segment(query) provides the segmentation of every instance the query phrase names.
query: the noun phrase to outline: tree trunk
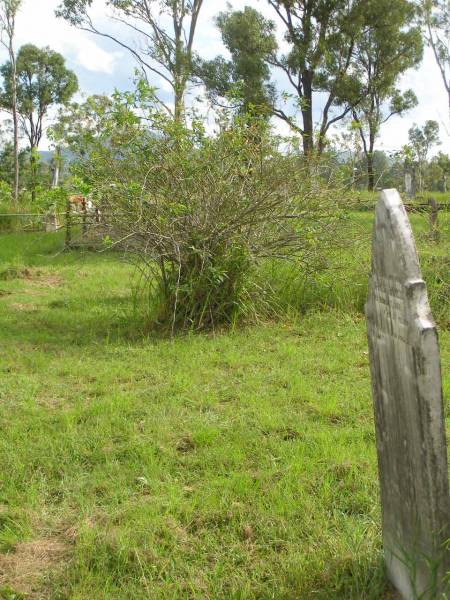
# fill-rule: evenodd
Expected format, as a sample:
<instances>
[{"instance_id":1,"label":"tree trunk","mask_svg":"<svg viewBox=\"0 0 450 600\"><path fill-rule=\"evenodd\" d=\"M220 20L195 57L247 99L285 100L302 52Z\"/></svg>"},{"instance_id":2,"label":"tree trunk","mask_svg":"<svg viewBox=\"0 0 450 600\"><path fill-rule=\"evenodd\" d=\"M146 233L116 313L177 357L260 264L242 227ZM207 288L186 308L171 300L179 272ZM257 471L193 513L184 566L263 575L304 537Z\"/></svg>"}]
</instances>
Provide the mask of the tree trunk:
<instances>
[{"instance_id":1,"label":"tree trunk","mask_svg":"<svg viewBox=\"0 0 450 600\"><path fill-rule=\"evenodd\" d=\"M14 185L12 193L14 206L18 204L19 186L19 130L17 110L17 83L16 60L13 43L14 30L10 31L9 48L9 54L12 70L12 79L11 83L12 95L12 109L14 138Z\"/></svg>"},{"instance_id":2,"label":"tree trunk","mask_svg":"<svg viewBox=\"0 0 450 600\"><path fill-rule=\"evenodd\" d=\"M174 118L176 122L181 122L183 117L184 109L184 87L180 83L176 82L175 85L174 111Z\"/></svg>"},{"instance_id":3,"label":"tree trunk","mask_svg":"<svg viewBox=\"0 0 450 600\"><path fill-rule=\"evenodd\" d=\"M367 160L368 187L368 191L374 191L375 185L374 160L375 129L370 121L369 128L369 145L368 152L366 152Z\"/></svg>"},{"instance_id":4,"label":"tree trunk","mask_svg":"<svg viewBox=\"0 0 450 600\"><path fill-rule=\"evenodd\" d=\"M59 177L60 169L59 164L56 164L53 171L53 175L52 182L51 186L53 189L58 187L59 183Z\"/></svg>"},{"instance_id":5,"label":"tree trunk","mask_svg":"<svg viewBox=\"0 0 450 600\"><path fill-rule=\"evenodd\" d=\"M54 162L53 175L52 182L51 186L53 189L58 187L59 183L60 168L61 158L61 151L59 147L55 148Z\"/></svg>"},{"instance_id":6,"label":"tree trunk","mask_svg":"<svg viewBox=\"0 0 450 600\"><path fill-rule=\"evenodd\" d=\"M368 191L374 191L375 183L374 167L373 158L373 153L369 152L367 156L367 164L368 186Z\"/></svg>"},{"instance_id":7,"label":"tree trunk","mask_svg":"<svg viewBox=\"0 0 450 600\"><path fill-rule=\"evenodd\" d=\"M37 150L36 148L32 147L30 156L31 176L31 194L33 203L36 199L36 194L37 174L37 162L35 154Z\"/></svg>"},{"instance_id":8,"label":"tree trunk","mask_svg":"<svg viewBox=\"0 0 450 600\"><path fill-rule=\"evenodd\" d=\"M303 96L302 101L303 136L303 148L305 156L311 155L314 149L314 140L312 106L312 73L309 71L305 71L302 75Z\"/></svg>"}]
</instances>

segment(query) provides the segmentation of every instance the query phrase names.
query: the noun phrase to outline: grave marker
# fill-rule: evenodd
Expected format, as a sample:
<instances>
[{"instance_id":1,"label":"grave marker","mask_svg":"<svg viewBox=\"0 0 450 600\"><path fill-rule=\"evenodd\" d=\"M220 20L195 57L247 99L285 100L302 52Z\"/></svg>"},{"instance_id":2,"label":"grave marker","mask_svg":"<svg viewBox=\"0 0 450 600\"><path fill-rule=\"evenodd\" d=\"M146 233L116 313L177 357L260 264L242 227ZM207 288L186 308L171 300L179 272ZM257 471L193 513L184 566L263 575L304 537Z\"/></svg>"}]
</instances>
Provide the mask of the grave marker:
<instances>
[{"instance_id":1,"label":"grave marker","mask_svg":"<svg viewBox=\"0 0 450 600\"><path fill-rule=\"evenodd\" d=\"M409 600L450 598L450 587L444 578L450 567L449 552L444 546L450 535L450 512L446 447L438 339L428 300L425 283L422 279L413 236L407 215L398 192L392 189L382 191L377 205L372 245L372 267L366 311L372 381L382 513L384 554L389 577L404 598Z\"/></svg>"}]
</instances>

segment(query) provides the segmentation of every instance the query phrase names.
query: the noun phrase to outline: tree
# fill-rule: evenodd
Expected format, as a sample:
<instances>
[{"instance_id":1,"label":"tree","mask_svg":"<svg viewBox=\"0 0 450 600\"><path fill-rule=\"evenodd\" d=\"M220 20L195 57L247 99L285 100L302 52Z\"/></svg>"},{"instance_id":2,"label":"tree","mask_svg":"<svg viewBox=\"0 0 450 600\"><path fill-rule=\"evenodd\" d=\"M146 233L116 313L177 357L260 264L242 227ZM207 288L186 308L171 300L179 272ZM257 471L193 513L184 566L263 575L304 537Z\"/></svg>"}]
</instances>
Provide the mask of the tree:
<instances>
[{"instance_id":1,"label":"tree","mask_svg":"<svg viewBox=\"0 0 450 600\"><path fill-rule=\"evenodd\" d=\"M432 49L448 96L449 111L450 113L450 0L421 0L421 11L426 34L426 40Z\"/></svg>"},{"instance_id":2,"label":"tree","mask_svg":"<svg viewBox=\"0 0 450 600\"><path fill-rule=\"evenodd\" d=\"M0 150L0 180L5 182L13 188L15 181L16 165L14 144L8 141ZM19 185L23 185L29 178L29 158L28 153L25 149L19 150L19 175L20 173Z\"/></svg>"},{"instance_id":3,"label":"tree","mask_svg":"<svg viewBox=\"0 0 450 600\"><path fill-rule=\"evenodd\" d=\"M188 83L192 75L193 55L193 47L197 23L203 0L108 0L107 5L113 9L112 20L121 24L133 34L145 42L145 46L140 50L114 35L99 30L89 14L89 9L93 0L63 0L56 13L80 29L108 38L129 51L138 62L147 80L150 73L155 74L171 86L173 91L174 105L173 111L160 97L160 102L179 122L183 115L185 95Z\"/></svg>"},{"instance_id":4,"label":"tree","mask_svg":"<svg viewBox=\"0 0 450 600\"><path fill-rule=\"evenodd\" d=\"M294 92L294 97L302 115L302 125L278 106L273 113L284 120L296 131L302 135L304 154L310 154L314 148L313 95L317 93L325 94L325 102L322 113L317 143L319 153L323 150L327 133L331 125L345 117L359 100L357 83L351 71L355 44L363 29L365 14L369 5L377 0L294 0L267 0L278 16L285 29L285 39L290 48L287 54L273 56L271 63L283 71ZM338 114L331 116L332 109L338 109Z\"/></svg>"},{"instance_id":5,"label":"tree","mask_svg":"<svg viewBox=\"0 0 450 600\"><path fill-rule=\"evenodd\" d=\"M17 106L16 58L14 44L16 16L22 4L22 0L1 0L0 5L0 31L6 35L6 40L1 38L2 44L7 48L11 67L11 109L13 121L13 126L14 140L13 144L14 150L14 168L13 201L15 205L18 201L19 183L19 130Z\"/></svg>"},{"instance_id":6,"label":"tree","mask_svg":"<svg viewBox=\"0 0 450 600\"><path fill-rule=\"evenodd\" d=\"M29 142L32 172L32 197L35 198L36 171L37 167L36 155L44 130L44 123L50 107L69 101L78 88L78 82L75 74L66 68L63 56L49 48L40 49L33 45L29 44L21 47L17 56L17 110L22 127ZM3 79L3 88L0 99L2 105L6 110L11 110L12 104L12 92L11 79L12 65L10 60L0 68Z\"/></svg>"},{"instance_id":7,"label":"tree","mask_svg":"<svg viewBox=\"0 0 450 600\"><path fill-rule=\"evenodd\" d=\"M450 180L450 157L442 152L440 152L430 160L429 163L426 176L427 190L434 190L446 193L448 188L448 184Z\"/></svg>"},{"instance_id":8,"label":"tree","mask_svg":"<svg viewBox=\"0 0 450 600\"><path fill-rule=\"evenodd\" d=\"M421 128L415 124L410 128L408 133L409 137L409 141L413 156L418 168L419 191L423 191L423 178L424 168L430 151L433 146L440 144L439 135L439 126L437 122L433 120L427 120L424 126Z\"/></svg>"},{"instance_id":9,"label":"tree","mask_svg":"<svg viewBox=\"0 0 450 600\"><path fill-rule=\"evenodd\" d=\"M355 46L355 68L360 86L361 101L351 110L359 130L367 163L368 185L369 192L374 189L374 146L382 124L387 122L393 115L402 115L417 104L417 99L412 89L402 93L396 86L399 77L408 69L418 65L422 58L422 43L420 29L413 25L415 14L414 4L407 0L380 0L370 4L366 13L366 23L363 32Z\"/></svg>"},{"instance_id":10,"label":"tree","mask_svg":"<svg viewBox=\"0 0 450 600\"><path fill-rule=\"evenodd\" d=\"M270 79L270 70L268 59L276 49L277 45L274 33L274 23L266 19L256 10L248 6L242 11L229 11L220 13L216 19L216 23L221 32L223 42L231 55L231 61L220 56L211 61L200 61L197 71L203 81L213 101L231 96L237 100L237 105L241 113L251 112L259 114L270 115L275 93L273 86L269 83Z\"/></svg>"}]
</instances>

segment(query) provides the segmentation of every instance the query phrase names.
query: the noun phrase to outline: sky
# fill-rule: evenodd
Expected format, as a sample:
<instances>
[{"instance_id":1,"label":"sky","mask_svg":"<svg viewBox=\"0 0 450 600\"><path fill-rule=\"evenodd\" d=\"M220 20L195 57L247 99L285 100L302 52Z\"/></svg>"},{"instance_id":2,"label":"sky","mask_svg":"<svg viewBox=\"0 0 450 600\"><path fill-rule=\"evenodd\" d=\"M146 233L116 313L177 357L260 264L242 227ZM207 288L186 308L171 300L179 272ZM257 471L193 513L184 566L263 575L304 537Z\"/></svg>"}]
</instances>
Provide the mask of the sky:
<instances>
[{"instance_id":1,"label":"sky","mask_svg":"<svg viewBox=\"0 0 450 600\"><path fill-rule=\"evenodd\" d=\"M95 93L110 93L116 88L123 90L132 88L134 71L136 64L129 53L110 41L95 35L76 29L61 19L56 19L54 12L61 0L23 0L23 6L17 18L16 47L29 42L41 47L48 46L64 55L68 67L77 74L81 92L86 96ZM400 88L404 90L412 87L419 100L418 106L403 117L394 117L383 126L377 148L389 151L400 149L408 140L408 130L414 122L421 125L429 118L439 122L442 143L437 149L450 154L450 127L446 92L431 51L427 48L421 68L408 71L400 81ZM227 7L225 0L205 0L198 24L195 49L203 58L212 58L219 54L227 54L213 20L216 14ZM265 0L231 0L228 4L235 9L241 9L247 5L254 7L276 22L273 10ZM104 0L93 0L92 13L99 28L108 31L114 26L108 20ZM276 119L273 124L282 134L287 132L285 124ZM274 72L274 80L279 87L283 86L283 78ZM3 48L0 52L0 61L6 60L6 53ZM48 141L43 139L42 149L48 148ZM316 118L320 117L320 107L317 107ZM162 83L155 80L154 85L163 87ZM280 32L279 41L283 44Z\"/></svg>"}]
</instances>

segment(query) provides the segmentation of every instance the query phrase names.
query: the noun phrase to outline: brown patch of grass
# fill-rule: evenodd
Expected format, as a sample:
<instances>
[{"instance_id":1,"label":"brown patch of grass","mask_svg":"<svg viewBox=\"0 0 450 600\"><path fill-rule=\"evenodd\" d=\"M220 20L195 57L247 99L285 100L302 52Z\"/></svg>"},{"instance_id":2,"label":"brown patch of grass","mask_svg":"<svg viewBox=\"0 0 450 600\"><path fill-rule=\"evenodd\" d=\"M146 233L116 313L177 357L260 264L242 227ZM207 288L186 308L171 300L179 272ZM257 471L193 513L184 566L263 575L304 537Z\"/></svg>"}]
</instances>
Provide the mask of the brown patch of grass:
<instances>
[{"instance_id":1,"label":"brown patch of grass","mask_svg":"<svg viewBox=\"0 0 450 600\"><path fill-rule=\"evenodd\" d=\"M33 271L32 276L27 278L30 284L42 287L50 288L60 286L63 280L61 276L55 274L49 273L45 273L41 271L37 271L37 275L33 276Z\"/></svg>"},{"instance_id":2,"label":"brown patch of grass","mask_svg":"<svg viewBox=\"0 0 450 600\"><path fill-rule=\"evenodd\" d=\"M36 305L32 304L18 303L11 303L10 306L11 309L22 312L35 312L38 310Z\"/></svg>"},{"instance_id":3,"label":"brown patch of grass","mask_svg":"<svg viewBox=\"0 0 450 600\"><path fill-rule=\"evenodd\" d=\"M0 586L5 586L20 594L24 594L29 599L42 600L47 597L43 585L44 576L61 568L64 560L68 555L68 546L59 538L52 537L18 543L13 551L6 554L0 554Z\"/></svg>"},{"instance_id":4,"label":"brown patch of grass","mask_svg":"<svg viewBox=\"0 0 450 600\"><path fill-rule=\"evenodd\" d=\"M37 285L43 287L55 287L61 284L62 280L61 276L54 273L50 273L38 268L22 267L10 266L0 272L0 280L7 281L17 279L24 279L32 285Z\"/></svg>"}]
</instances>

